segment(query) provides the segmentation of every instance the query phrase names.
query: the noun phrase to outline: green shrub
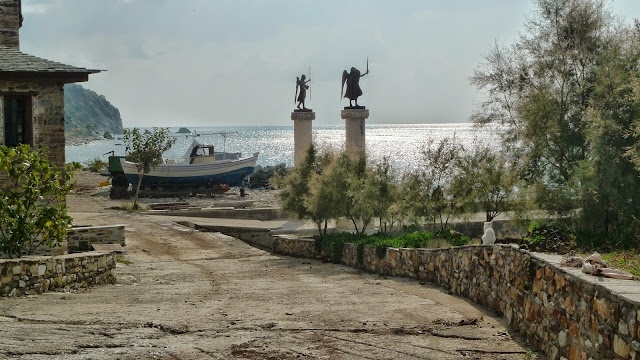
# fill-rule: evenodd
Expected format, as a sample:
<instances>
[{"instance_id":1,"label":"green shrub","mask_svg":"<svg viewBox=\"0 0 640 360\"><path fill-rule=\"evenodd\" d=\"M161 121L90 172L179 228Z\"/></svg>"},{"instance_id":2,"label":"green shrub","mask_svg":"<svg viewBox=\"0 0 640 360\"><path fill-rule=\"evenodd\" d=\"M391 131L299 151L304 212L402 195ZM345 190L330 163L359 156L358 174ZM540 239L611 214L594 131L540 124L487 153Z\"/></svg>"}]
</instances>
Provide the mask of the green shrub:
<instances>
[{"instance_id":1,"label":"green shrub","mask_svg":"<svg viewBox=\"0 0 640 360\"><path fill-rule=\"evenodd\" d=\"M81 162L74 161L66 164L68 165L66 166L70 166L74 168L75 169L81 170L85 168L84 167Z\"/></svg>"},{"instance_id":2,"label":"green shrub","mask_svg":"<svg viewBox=\"0 0 640 360\"><path fill-rule=\"evenodd\" d=\"M546 252L551 252L564 254L577 247L576 238L574 232L556 222L545 223L541 219L530 224L528 228L528 234L522 240L521 246L526 249L531 251Z\"/></svg>"},{"instance_id":3,"label":"green shrub","mask_svg":"<svg viewBox=\"0 0 640 360\"><path fill-rule=\"evenodd\" d=\"M337 233L324 235L316 238L316 250L331 248L332 254L332 261L337 262L341 257L344 244L351 243L356 245L358 261L362 263L363 257L363 250L365 245L373 246L376 250L376 255L381 259L385 257L387 248L428 248L441 247L443 242L449 246L461 246L470 243L470 238L465 236L459 237L452 236L449 229L444 229L437 234L426 232L416 232L399 234L392 236L386 236L380 233L372 235L347 233Z\"/></svg>"},{"instance_id":4,"label":"green shrub","mask_svg":"<svg viewBox=\"0 0 640 360\"><path fill-rule=\"evenodd\" d=\"M95 158L89 161L87 161L86 165L86 169L87 169L92 172L99 172L102 168L106 168L108 165L107 163L99 158Z\"/></svg>"},{"instance_id":5,"label":"green shrub","mask_svg":"<svg viewBox=\"0 0 640 360\"><path fill-rule=\"evenodd\" d=\"M69 164L61 171L47 161L43 149L34 151L27 145L21 145L17 148L0 146L0 175L6 178L0 187L0 251L13 258L32 253L38 246L45 245L51 247L57 246L65 240L67 228L71 227L72 219L68 214L65 202L66 196L71 190L73 186L71 180L75 166Z\"/></svg>"},{"instance_id":6,"label":"green shrub","mask_svg":"<svg viewBox=\"0 0 640 360\"><path fill-rule=\"evenodd\" d=\"M250 189L263 188L267 188L271 186L271 178L275 176L279 176L281 177L286 175L287 171L286 164L282 163L275 166L269 166L262 168L257 169L250 177L249 184Z\"/></svg>"},{"instance_id":7,"label":"green shrub","mask_svg":"<svg viewBox=\"0 0 640 360\"><path fill-rule=\"evenodd\" d=\"M638 240L638 233L634 231L637 229L632 222L630 228L617 228L607 233L600 231L595 231L591 229L579 229L575 231L576 235L577 246L582 249L587 250L597 250L601 252L616 250L637 249L640 244Z\"/></svg>"},{"instance_id":8,"label":"green shrub","mask_svg":"<svg viewBox=\"0 0 640 360\"><path fill-rule=\"evenodd\" d=\"M472 241L469 237L461 235L461 234L451 230L450 228L444 228L436 232L435 238L444 240L448 242L452 246L462 246L467 245Z\"/></svg>"}]
</instances>

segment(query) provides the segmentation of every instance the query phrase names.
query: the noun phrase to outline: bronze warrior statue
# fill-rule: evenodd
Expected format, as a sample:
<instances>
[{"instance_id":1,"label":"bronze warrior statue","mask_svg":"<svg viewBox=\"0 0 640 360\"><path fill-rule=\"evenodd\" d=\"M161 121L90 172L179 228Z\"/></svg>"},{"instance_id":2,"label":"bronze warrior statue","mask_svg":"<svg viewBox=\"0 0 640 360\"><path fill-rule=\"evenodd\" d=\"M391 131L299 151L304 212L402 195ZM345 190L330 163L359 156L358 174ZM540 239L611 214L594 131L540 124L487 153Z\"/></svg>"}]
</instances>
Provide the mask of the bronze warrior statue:
<instances>
[{"instance_id":1,"label":"bronze warrior statue","mask_svg":"<svg viewBox=\"0 0 640 360\"><path fill-rule=\"evenodd\" d=\"M298 103L297 108L300 109L306 109L305 104L306 94L306 90L309 89L309 85L306 84L311 81L311 79L307 80L305 80L306 78L304 74L299 77L299 79L297 76L296 85L296 100ZM299 93L298 92L298 88L299 90L300 88Z\"/></svg>"},{"instance_id":2,"label":"bronze warrior statue","mask_svg":"<svg viewBox=\"0 0 640 360\"><path fill-rule=\"evenodd\" d=\"M367 61L367 71L363 74L357 69L355 67L351 67L351 72L344 70L342 76L342 81L341 96L344 89L345 81L347 85L343 98L349 98L350 102L350 106L353 106L352 101L355 101L355 106L358 107L359 106L357 102L358 97L362 95L363 93L359 85L359 79L369 73L368 64L368 58Z\"/></svg>"}]
</instances>

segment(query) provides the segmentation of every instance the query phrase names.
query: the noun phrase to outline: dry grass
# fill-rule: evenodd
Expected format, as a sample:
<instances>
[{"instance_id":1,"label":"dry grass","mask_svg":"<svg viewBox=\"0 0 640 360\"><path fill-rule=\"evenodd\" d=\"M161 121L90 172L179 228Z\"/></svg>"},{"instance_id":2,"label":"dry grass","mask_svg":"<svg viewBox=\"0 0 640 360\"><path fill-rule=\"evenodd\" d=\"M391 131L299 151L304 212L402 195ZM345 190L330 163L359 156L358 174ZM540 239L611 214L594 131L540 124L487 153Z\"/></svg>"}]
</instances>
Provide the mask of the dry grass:
<instances>
[{"instance_id":1,"label":"dry grass","mask_svg":"<svg viewBox=\"0 0 640 360\"><path fill-rule=\"evenodd\" d=\"M636 251L620 251L616 252L612 252L608 253L602 255L604 260L608 262L612 267L629 272L636 276L640 276L640 254Z\"/></svg>"}]
</instances>

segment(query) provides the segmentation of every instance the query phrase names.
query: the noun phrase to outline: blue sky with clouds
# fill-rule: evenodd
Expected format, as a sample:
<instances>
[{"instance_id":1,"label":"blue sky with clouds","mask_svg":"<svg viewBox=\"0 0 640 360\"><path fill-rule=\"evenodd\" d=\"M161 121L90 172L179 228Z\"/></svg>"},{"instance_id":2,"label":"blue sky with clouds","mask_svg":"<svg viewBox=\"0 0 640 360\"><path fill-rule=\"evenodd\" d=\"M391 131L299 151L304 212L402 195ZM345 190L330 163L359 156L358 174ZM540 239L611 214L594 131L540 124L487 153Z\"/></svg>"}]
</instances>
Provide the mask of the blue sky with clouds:
<instances>
[{"instance_id":1,"label":"blue sky with clouds","mask_svg":"<svg viewBox=\"0 0 640 360\"><path fill-rule=\"evenodd\" d=\"M183 126L291 125L290 114L294 107L295 78L312 67L311 99L306 102L317 114L316 125L341 124L340 109L349 102L340 98L341 71L355 65L363 71L369 56L370 74L360 81L364 94L358 101L371 110L370 123L423 123L466 122L481 95L468 83L468 78L493 43L510 44L522 29L525 17L534 9L532 0L340 0L23 0L24 24L21 30L21 50L27 53L73 65L107 70L83 85L106 96L121 112L125 126ZM615 0L611 6L614 13L627 19L640 18L640 0Z\"/></svg>"}]
</instances>

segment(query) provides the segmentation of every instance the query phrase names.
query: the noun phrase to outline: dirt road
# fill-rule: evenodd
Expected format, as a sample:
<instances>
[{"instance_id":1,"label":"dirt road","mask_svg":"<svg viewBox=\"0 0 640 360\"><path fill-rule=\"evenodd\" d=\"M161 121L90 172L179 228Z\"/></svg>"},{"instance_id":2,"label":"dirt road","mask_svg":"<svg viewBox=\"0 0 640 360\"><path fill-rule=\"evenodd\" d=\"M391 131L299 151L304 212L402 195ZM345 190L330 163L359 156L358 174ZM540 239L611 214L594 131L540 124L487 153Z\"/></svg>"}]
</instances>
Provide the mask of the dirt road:
<instances>
[{"instance_id":1,"label":"dirt road","mask_svg":"<svg viewBox=\"0 0 640 360\"><path fill-rule=\"evenodd\" d=\"M76 222L95 225L127 223L126 263L118 263L118 283L77 292L53 293L23 298L0 298L0 358L37 359L387 359L524 359L527 348L513 339L498 319L462 299L448 295L440 289L408 280L382 277L363 273L348 267L274 255L251 247L236 239L216 233L200 233L158 218L135 214L103 211L73 214ZM70 204L81 200L71 197Z\"/></svg>"}]
</instances>

